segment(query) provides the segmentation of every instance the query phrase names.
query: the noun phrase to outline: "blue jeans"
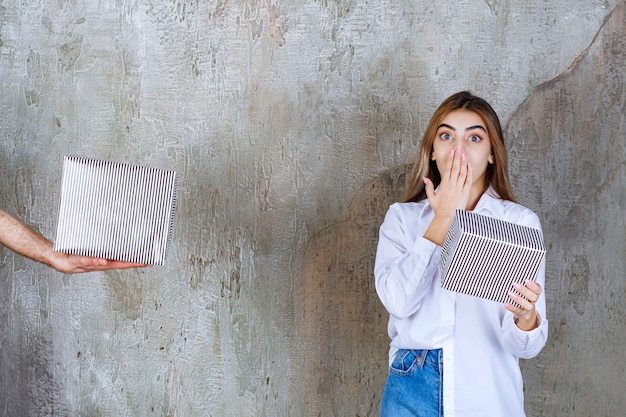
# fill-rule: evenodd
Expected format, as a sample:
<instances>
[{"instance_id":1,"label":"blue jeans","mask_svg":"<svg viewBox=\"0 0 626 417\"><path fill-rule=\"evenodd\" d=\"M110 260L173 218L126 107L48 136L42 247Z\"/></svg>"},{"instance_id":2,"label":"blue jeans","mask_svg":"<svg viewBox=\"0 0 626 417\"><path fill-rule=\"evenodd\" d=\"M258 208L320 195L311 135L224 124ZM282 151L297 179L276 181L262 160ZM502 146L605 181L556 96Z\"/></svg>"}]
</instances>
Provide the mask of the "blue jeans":
<instances>
[{"instance_id":1,"label":"blue jeans","mask_svg":"<svg viewBox=\"0 0 626 417\"><path fill-rule=\"evenodd\" d=\"M389 372L382 398L380 410L381 417L443 417L443 355L441 349L431 350L410 350L400 349L394 356Z\"/></svg>"}]
</instances>

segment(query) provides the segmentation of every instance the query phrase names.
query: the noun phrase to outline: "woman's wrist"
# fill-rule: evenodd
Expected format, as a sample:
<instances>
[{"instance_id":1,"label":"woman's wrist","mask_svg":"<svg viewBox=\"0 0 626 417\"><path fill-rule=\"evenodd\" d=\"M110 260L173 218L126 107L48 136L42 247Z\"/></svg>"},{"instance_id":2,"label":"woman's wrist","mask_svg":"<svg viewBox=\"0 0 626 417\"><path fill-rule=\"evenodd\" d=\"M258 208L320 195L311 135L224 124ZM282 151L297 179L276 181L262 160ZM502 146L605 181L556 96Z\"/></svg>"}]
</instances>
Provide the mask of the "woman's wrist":
<instances>
[{"instance_id":1,"label":"woman's wrist","mask_svg":"<svg viewBox=\"0 0 626 417\"><path fill-rule=\"evenodd\" d=\"M524 331L531 331L539 327L539 319L537 314L534 311L528 318L522 317L518 317L515 319L515 323L518 328Z\"/></svg>"},{"instance_id":2,"label":"woman's wrist","mask_svg":"<svg viewBox=\"0 0 626 417\"><path fill-rule=\"evenodd\" d=\"M427 239L440 246L443 246L446 237L451 224L453 220L453 215L452 217L440 216L435 215L430 225L426 231L423 236Z\"/></svg>"}]
</instances>

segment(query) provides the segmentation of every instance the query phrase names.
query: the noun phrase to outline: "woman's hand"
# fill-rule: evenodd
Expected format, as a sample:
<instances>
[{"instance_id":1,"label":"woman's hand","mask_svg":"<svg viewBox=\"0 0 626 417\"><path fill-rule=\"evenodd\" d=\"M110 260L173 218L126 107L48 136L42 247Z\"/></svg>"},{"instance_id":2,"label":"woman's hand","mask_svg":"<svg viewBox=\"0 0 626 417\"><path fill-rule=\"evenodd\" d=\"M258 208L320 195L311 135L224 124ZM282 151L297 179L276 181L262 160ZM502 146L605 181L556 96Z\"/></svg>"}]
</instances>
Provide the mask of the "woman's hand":
<instances>
[{"instance_id":1,"label":"woman's hand","mask_svg":"<svg viewBox=\"0 0 626 417\"><path fill-rule=\"evenodd\" d=\"M535 308L535 304L542 292L542 288L539 284L532 280L526 280L523 286L517 283L513 284L515 291L510 291L509 296L521 307L516 307L509 303L506 303L505 307L514 314L516 324L521 330L528 331L532 330L538 327L538 318Z\"/></svg>"},{"instance_id":2,"label":"woman's hand","mask_svg":"<svg viewBox=\"0 0 626 417\"><path fill-rule=\"evenodd\" d=\"M430 179L424 178L426 195L429 203L435 213L433 221L425 233L424 237L441 246L444 243L446 235L451 223L456 209L466 209L469 202L472 183L472 169L463 153L459 147L458 149L450 151L448 168L441 171L441 182L436 192L434 186Z\"/></svg>"},{"instance_id":3,"label":"woman's hand","mask_svg":"<svg viewBox=\"0 0 626 417\"><path fill-rule=\"evenodd\" d=\"M429 203L437 216L452 218L456 209L466 209L470 196L470 192L472 184L472 171L471 167L468 163L464 153L463 153L460 148L450 151L449 157L450 163L448 169L441 172L441 183L435 193L434 185L430 179L424 178L426 192Z\"/></svg>"}]
</instances>

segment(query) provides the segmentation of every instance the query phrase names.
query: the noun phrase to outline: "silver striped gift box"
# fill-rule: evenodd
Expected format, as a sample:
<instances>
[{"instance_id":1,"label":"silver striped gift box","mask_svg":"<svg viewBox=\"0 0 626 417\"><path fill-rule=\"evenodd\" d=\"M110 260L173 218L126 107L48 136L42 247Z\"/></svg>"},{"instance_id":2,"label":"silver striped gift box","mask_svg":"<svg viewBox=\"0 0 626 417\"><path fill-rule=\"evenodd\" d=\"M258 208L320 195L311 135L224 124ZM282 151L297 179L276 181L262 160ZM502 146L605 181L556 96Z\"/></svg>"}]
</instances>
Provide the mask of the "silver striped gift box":
<instances>
[{"instance_id":1,"label":"silver striped gift box","mask_svg":"<svg viewBox=\"0 0 626 417\"><path fill-rule=\"evenodd\" d=\"M517 305L507 294L513 290L513 282L522 283L528 279L535 279L542 260L546 253L542 235L539 230L464 210L457 210L445 240L440 261L442 288L503 303L507 302Z\"/></svg>"},{"instance_id":2,"label":"silver striped gift box","mask_svg":"<svg viewBox=\"0 0 626 417\"><path fill-rule=\"evenodd\" d=\"M58 252L104 258L113 260L162 265L165 261L173 224L177 184L175 171L166 170L67 155L64 160L59 202L58 218L54 250Z\"/></svg>"}]
</instances>

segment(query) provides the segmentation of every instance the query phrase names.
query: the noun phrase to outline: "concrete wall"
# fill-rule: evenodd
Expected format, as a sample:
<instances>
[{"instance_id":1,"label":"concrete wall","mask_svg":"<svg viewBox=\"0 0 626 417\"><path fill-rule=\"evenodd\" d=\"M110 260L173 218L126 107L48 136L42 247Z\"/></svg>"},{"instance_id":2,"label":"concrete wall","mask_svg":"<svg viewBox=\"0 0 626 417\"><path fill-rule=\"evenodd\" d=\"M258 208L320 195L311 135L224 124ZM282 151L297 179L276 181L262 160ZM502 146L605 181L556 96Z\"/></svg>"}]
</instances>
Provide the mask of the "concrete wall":
<instances>
[{"instance_id":1,"label":"concrete wall","mask_svg":"<svg viewBox=\"0 0 626 417\"><path fill-rule=\"evenodd\" d=\"M53 239L62 156L72 154L178 170L179 198L171 250L165 266L68 277L0 248L0 415L9 416L376 416L386 370L386 314L374 292L372 269L378 227L388 205L401 193L406 165L415 152L427 120L438 103L452 92L467 88L493 102L507 128L513 180L518 198L541 216L548 248L546 290L552 335L540 357L523 363L529 416L616 416L626 408L626 371L621 352L626 344L625 228L626 34L625 2L614 0L493 0L361 2L349 1L290 2L149 0L139 1L0 1L0 200L3 207Z\"/></svg>"}]
</instances>

